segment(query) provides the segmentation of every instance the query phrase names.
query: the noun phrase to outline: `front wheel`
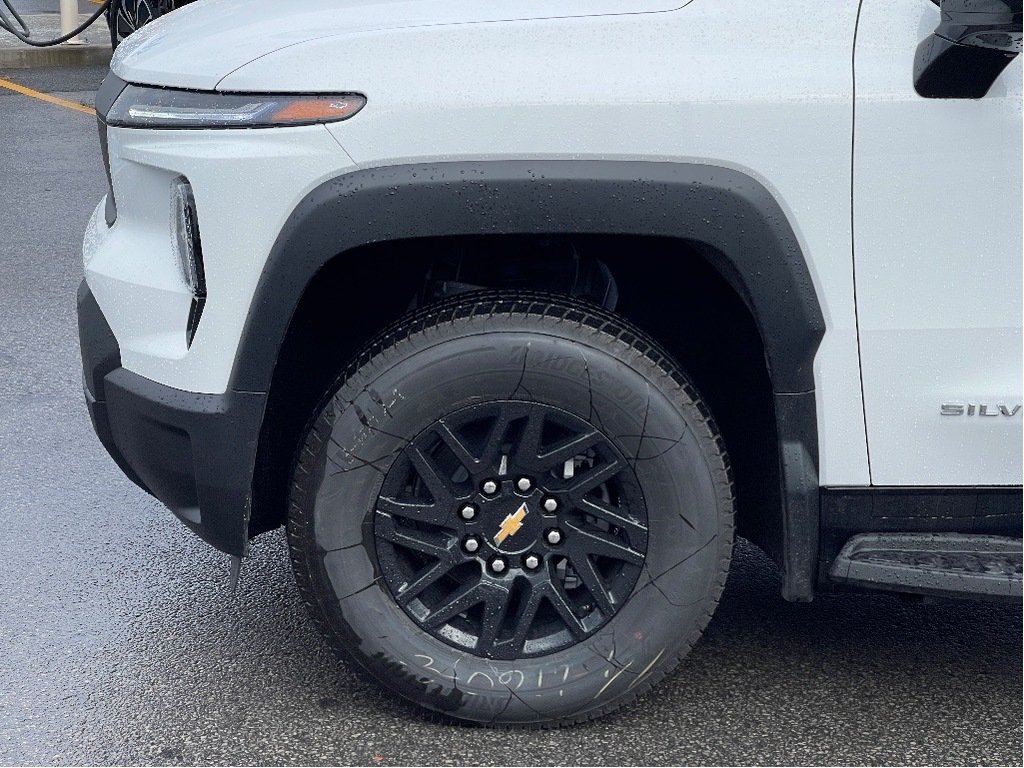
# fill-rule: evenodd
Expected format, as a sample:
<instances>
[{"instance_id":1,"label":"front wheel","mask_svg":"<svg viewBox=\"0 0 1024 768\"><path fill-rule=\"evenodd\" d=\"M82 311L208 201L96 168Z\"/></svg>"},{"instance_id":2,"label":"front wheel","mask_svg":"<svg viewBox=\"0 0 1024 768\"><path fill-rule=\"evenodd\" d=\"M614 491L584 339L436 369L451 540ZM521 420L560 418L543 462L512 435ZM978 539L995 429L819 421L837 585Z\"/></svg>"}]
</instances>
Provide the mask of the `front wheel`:
<instances>
[{"instance_id":1,"label":"front wheel","mask_svg":"<svg viewBox=\"0 0 1024 768\"><path fill-rule=\"evenodd\" d=\"M391 690L421 706L459 719L505 725L547 725L582 721L610 712L640 694L675 667L695 643L713 612L726 579L733 534L733 495L728 460L716 428L693 387L664 353L621 319L590 306L549 296L480 294L422 310L380 336L340 380L307 431L294 466L288 525L294 570L306 602L330 643Z\"/></svg>"}]
</instances>

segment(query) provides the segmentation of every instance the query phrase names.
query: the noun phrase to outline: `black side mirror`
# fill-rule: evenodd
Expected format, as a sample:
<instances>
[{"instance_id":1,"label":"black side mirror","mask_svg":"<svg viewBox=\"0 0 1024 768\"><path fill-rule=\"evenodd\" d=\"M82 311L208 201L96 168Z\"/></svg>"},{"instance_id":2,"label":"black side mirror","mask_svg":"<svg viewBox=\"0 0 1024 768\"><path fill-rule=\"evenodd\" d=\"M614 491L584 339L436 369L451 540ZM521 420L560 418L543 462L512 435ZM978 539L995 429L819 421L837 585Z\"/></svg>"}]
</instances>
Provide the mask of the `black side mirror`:
<instances>
[{"instance_id":1,"label":"black side mirror","mask_svg":"<svg viewBox=\"0 0 1024 768\"><path fill-rule=\"evenodd\" d=\"M929 98L982 98L1001 72L1022 50L1022 0L941 0L939 24L935 32L917 47L914 68L914 84L918 95Z\"/></svg>"}]
</instances>

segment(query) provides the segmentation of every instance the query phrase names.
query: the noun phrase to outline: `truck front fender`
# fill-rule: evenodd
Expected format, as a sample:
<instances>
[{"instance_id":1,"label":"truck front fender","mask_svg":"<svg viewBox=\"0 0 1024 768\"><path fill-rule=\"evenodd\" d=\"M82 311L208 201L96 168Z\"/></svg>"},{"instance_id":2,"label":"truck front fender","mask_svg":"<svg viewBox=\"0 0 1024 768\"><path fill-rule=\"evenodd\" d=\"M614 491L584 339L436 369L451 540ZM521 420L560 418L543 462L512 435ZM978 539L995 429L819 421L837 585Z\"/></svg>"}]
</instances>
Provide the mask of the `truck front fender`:
<instances>
[{"instance_id":1,"label":"truck front fender","mask_svg":"<svg viewBox=\"0 0 1024 768\"><path fill-rule=\"evenodd\" d=\"M697 163L591 160L509 160L389 166L346 173L315 188L295 209L277 239L262 274L233 367L232 390L268 393L276 362L290 322L307 286L326 264L365 244L430 237L516 234L604 234L658 236L696 244L747 303L760 331L775 396L780 468L783 481L785 595L791 599L811 599L818 539L818 448L812 362L826 326L802 249L782 208L770 192L753 177L733 169Z\"/></svg>"}]
</instances>

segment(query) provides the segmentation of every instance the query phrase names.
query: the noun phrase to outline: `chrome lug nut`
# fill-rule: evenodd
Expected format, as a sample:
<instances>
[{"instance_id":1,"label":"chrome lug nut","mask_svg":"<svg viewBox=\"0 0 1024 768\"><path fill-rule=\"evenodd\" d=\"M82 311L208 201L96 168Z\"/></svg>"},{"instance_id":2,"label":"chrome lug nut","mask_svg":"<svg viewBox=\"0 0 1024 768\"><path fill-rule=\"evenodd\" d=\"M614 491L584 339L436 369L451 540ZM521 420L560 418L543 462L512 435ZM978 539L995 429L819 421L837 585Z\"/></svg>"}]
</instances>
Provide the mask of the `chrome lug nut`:
<instances>
[{"instance_id":1,"label":"chrome lug nut","mask_svg":"<svg viewBox=\"0 0 1024 768\"><path fill-rule=\"evenodd\" d=\"M543 507L545 511L551 512L555 512L558 507L558 502L554 498L548 497L543 502Z\"/></svg>"},{"instance_id":2,"label":"chrome lug nut","mask_svg":"<svg viewBox=\"0 0 1024 768\"><path fill-rule=\"evenodd\" d=\"M563 536L560 530L556 529L552 529L547 532L545 539L548 543L552 545L557 545L562 542Z\"/></svg>"},{"instance_id":3,"label":"chrome lug nut","mask_svg":"<svg viewBox=\"0 0 1024 768\"><path fill-rule=\"evenodd\" d=\"M463 520L470 521L475 518L477 513L476 508L472 505L467 504L461 508L460 512L460 516Z\"/></svg>"},{"instance_id":4,"label":"chrome lug nut","mask_svg":"<svg viewBox=\"0 0 1024 768\"><path fill-rule=\"evenodd\" d=\"M524 566L529 570L536 570L540 565L540 559L537 555L533 554L528 554L524 559Z\"/></svg>"},{"instance_id":5,"label":"chrome lug nut","mask_svg":"<svg viewBox=\"0 0 1024 768\"><path fill-rule=\"evenodd\" d=\"M530 490L532 486L530 479L525 477L521 477L523 478L518 479L516 485L519 491L526 492Z\"/></svg>"},{"instance_id":6,"label":"chrome lug nut","mask_svg":"<svg viewBox=\"0 0 1024 768\"><path fill-rule=\"evenodd\" d=\"M490 567L493 572L497 574L503 573L506 569L507 565L504 559L500 557L496 557L490 562Z\"/></svg>"},{"instance_id":7,"label":"chrome lug nut","mask_svg":"<svg viewBox=\"0 0 1024 768\"><path fill-rule=\"evenodd\" d=\"M472 554L479 550L480 544L478 539L474 536L467 536L463 543L463 547L465 551Z\"/></svg>"},{"instance_id":8,"label":"chrome lug nut","mask_svg":"<svg viewBox=\"0 0 1024 768\"><path fill-rule=\"evenodd\" d=\"M488 495L492 495L496 493L498 489L498 484L493 480L486 480L482 485L482 489L484 493Z\"/></svg>"}]
</instances>

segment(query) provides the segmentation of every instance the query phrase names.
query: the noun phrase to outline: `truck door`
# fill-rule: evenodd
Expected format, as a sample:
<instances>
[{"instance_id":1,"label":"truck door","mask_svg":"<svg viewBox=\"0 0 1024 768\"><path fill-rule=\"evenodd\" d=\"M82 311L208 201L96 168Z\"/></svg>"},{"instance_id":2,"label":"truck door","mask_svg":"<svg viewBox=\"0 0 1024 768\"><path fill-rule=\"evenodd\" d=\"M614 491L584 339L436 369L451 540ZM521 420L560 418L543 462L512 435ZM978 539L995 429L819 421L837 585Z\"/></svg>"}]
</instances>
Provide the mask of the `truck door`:
<instances>
[{"instance_id":1,"label":"truck door","mask_svg":"<svg viewBox=\"0 0 1024 768\"><path fill-rule=\"evenodd\" d=\"M915 53L920 43L930 38L940 20L940 10L931 0L863 0L857 30L854 61L855 89L853 192L855 287L870 472L873 485L958 486L1021 484L1022 291L1022 56L1013 58L982 97L923 97L915 86ZM971 92L971 83L961 82L967 69L957 65L936 74L942 88Z\"/></svg>"}]
</instances>

